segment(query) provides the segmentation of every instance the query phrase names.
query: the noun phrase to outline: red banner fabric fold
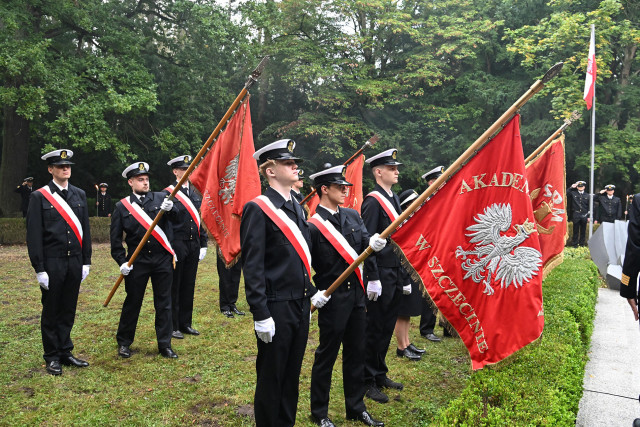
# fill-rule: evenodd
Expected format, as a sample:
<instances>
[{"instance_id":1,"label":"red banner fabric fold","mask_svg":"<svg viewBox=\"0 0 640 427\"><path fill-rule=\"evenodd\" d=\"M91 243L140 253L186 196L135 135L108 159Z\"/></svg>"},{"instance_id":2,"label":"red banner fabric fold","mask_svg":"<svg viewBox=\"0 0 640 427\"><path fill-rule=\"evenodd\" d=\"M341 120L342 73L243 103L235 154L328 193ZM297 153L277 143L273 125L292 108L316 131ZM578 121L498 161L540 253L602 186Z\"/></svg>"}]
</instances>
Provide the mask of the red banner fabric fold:
<instances>
[{"instance_id":1,"label":"red banner fabric fold","mask_svg":"<svg viewBox=\"0 0 640 427\"><path fill-rule=\"evenodd\" d=\"M554 268L562 262L562 255L567 236L566 191L565 157L564 142L564 134L548 146L526 166L526 175L530 190L530 194L542 256L544 277Z\"/></svg>"},{"instance_id":2,"label":"red banner fabric fold","mask_svg":"<svg viewBox=\"0 0 640 427\"><path fill-rule=\"evenodd\" d=\"M219 136L214 146L190 176L191 183L202 193L201 217L219 247L227 265L231 265L240 253L240 219L244 204L261 194L260 180L257 165L252 156L255 152L252 129L249 101L247 100L230 120L226 128Z\"/></svg>"},{"instance_id":3,"label":"red banner fabric fold","mask_svg":"<svg viewBox=\"0 0 640 427\"><path fill-rule=\"evenodd\" d=\"M473 369L479 369L489 364L495 364L540 337L544 326L542 291L542 261L525 172L524 160L519 131L519 116L516 115L511 121L444 185L391 236L404 258L412 266L414 279L419 281L438 308L459 334L470 354Z\"/></svg>"}]
</instances>

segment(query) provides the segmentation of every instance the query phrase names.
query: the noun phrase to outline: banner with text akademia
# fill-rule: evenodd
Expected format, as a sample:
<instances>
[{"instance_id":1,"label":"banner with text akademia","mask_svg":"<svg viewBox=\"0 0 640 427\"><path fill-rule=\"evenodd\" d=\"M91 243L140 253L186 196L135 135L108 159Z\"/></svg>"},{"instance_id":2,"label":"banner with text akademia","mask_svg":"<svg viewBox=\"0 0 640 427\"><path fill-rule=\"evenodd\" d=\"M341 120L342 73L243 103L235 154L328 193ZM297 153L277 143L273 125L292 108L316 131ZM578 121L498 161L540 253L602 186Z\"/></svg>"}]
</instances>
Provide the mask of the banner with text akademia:
<instances>
[{"instance_id":1,"label":"banner with text akademia","mask_svg":"<svg viewBox=\"0 0 640 427\"><path fill-rule=\"evenodd\" d=\"M562 262L562 256L567 236L566 192L564 134L548 146L530 162L526 166L526 175L531 193L530 194L541 249L544 277L554 268Z\"/></svg>"},{"instance_id":2,"label":"banner with text akademia","mask_svg":"<svg viewBox=\"0 0 640 427\"><path fill-rule=\"evenodd\" d=\"M391 236L404 263L409 262L415 280L421 282L429 296L441 312L459 334L469 352L474 370L500 361L540 337L544 326L541 280L542 272L542 261L525 172L523 152L519 131L519 115L512 120L395 232Z\"/></svg>"},{"instance_id":3,"label":"banner with text akademia","mask_svg":"<svg viewBox=\"0 0 640 427\"><path fill-rule=\"evenodd\" d=\"M361 155L347 166L345 177L346 180L354 185L348 187L348 194L345 198L345 202L341 206L354 209L360 214L363 199L362 178L363 168L365 156ZM310 211L310 217L315 214L317 206L319 203L319 197L316 193L307 203Z\"/></svg>"},{"instance_id":4,"label":"banner with text akademia","mask_svg":"<svg viewBox=\"0 0 640 427\"><path fill-rule=\"evenodd\" d=\"M252 157L255 152L249 103L248 99L239 108L217 140L213 148L190 176L190 180L202 194L201 216L211 234L216 241L227 266L233 264L240 252L240 220L244 204L261 194L260 179L256 161Z\"/></svg>"}]
</instances>

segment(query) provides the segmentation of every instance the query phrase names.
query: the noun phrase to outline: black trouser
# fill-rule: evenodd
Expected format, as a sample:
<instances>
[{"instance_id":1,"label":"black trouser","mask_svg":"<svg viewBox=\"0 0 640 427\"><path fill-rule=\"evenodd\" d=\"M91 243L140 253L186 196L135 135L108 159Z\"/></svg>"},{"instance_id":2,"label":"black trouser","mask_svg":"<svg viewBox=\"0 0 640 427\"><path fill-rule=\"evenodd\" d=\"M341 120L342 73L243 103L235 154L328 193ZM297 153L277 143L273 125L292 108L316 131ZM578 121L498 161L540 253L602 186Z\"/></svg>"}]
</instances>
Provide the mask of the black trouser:
<instances>
[{"instance_id":1,"label":"black trouser","mask_svg":"<svg viewBox=\"0 0 640 427\"><path fill-rule=\"evenodd\" d=\"M420 324L420 334L422 335L433 334L436 322L436 311L432 309L430 305L427 300L423 298L422 305L422 310Z\"/></svg>"},{"instance_id":2,"label":"black trouser","mask_svg":"<svg viewBox=\"0 0 640 427\"><path fill-rule=\"evenodd\" d=\"M41 289L42 297L41 332L44 352L43 356L46 362L57 361L62 358L70 355L74 347L70 335L74 323L79 290L82 277L82 255L68 257L50 258L45 258L45 271L49 277L49 290Z\"/></svg>"},{"instance_id":3,"label":"black trouser","mask_svg":"<svg viewBox=\"0 0 640 427\"><path fill-rule=\"evenodd\" d=\"M173 274L173 279L171 287L172 325L174 331L181 330L192 325L192 319L195 285L199 259L200 247L197 241L181 241L179 240L172 243L178 259Z\"/></svg>"},{"instance_id":4,"label":"black trouser","mask_svg":"<svg viewBox=\"0 0 640 427\"><path fill-rule=\"evenodd\" d=\"M367 304L366 361L365 378L366 383L373 383L382 384L388 371L385 359L394 330L400 306L402 294L401 286L402 276L400 268L387 268L379 267L379 272L382 285L382 293L376 302L369 300Z\"/></svg>"},{"instance_id":5,"label":"black trouser","mask_svg":"<svg viewBox=\"0 0 640 427\"><path fill-rule=\"evenodd\" d=\"M217 267L219 278L219 295L220 311L231 311L236 305L238 297L239 286L242 270L240 261L235 264L235 265L228 269L225 266L225 261L217 250Z\"/></svg>"},{"instance_id":6,"label":"black trouser","mask_svg":"<svg viewBox=\"0 0 640 427\"><path fill-rule=\"evenodd\" d=\"M155 327L158 345L159 349L171 347L172 320L171 307L171 286L173 274L173 257L168 253L149 255L142 254L137 258L130 273L125 278L126 297L123 306L116 338L119 345L130 346L134 340L138 319L147 283L150 277L152 283L155 313Z\"/></svg>"},{"instance_id":7,"label":"black trouser","mask_svg":"<svg viewBox=\"0 0 640 427\"><path fill-rule=\"evenodd\" d=\"M364 380L364 365L366 318L365 306L355 307L356 295L355 290L344 292L340 289L333 293L331 300L322 308L318 310L318 322L320 329L320 342L316 351L312 370L310 399L312 415L319 419L327 417L332 373L333 369L341 344L343 345L342 361L343 383L345 402L345 408L347 416L354 416L366 410L363 398L366 390Z\"/></svg>"},{"instance_id":8,"label":"black trouser","mask_svg":"<svg viewBox=\"0 0 640 427\"><path fill-rule=\"evenodd\" d=\"M573 236L572 243L574 246L578 245L585 246L586 234L587 217L574 216L573 221Z\"/></svg>"},{"instance_id":9,"label":"black trouser","mask_svg":"<svg viewBox=\"0 0 640 427\"><path fill-rule=\"evenodd\" d=\"M309 323L310 302L308 298L295 300L275 302L268 302L267 306L275 323L275 334L271 343L265 343L257 337L258 354L256 361L257 378L254 401L254 413L257 427L269 426L278 427L294 426L295 422L299 390L298 391L300 372L308 337Z\"/></svg>"}]
</instances>

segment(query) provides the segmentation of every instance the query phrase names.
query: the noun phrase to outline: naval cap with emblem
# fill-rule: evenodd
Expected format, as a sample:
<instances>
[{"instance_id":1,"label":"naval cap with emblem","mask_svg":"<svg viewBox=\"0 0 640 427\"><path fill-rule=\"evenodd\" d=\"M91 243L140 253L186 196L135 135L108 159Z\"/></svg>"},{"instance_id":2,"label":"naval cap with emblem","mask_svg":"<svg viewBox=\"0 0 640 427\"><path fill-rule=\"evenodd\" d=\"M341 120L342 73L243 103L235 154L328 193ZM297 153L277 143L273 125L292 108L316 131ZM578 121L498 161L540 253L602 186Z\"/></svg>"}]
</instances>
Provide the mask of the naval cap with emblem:
<instances>
[{"instance_id":1,"label":"naval cap with emblem","mask_svg":"<svg viewBox=\"0 0 640 427\"><path fill-rule=\"evenodd\" d=\"M27 177L22 181L29 182L30 182L34 180L34 178L32 177Z\"/></svg>"},{"instance_id":2,"label":"naval cap with emblem","mask_svg":"<svg viewBox=\"0 0 640 427\"><path fill-rule=\"evenodd\" d=\"M577 181L577 183L576 183L578 187L582 186L586 186L586 182L584 181Z\"/></svg>"},{"instance_id":3,"label":"naval cap with emblem","mask_svg":"<svg viewBox=\"0 0 640 427\"><path fill-rule=\"evenodd\" d=\"M66 149L58 149L52 151L45 154L40 158L43 160L47 160L48 165L70 165L75 164L69 160L73 157L73 151Z\"/></svg>"},{"instance_id":4,"label":"naval cap with emblem","mask_svg":"<svg viewBox=\"0 0 640 427\"><path fill-rule=\"evenodd\" d=\"M382 165L397 166L403 164L396 160L397 158L397 149L394 148L387 150L369 158L365 162L369 164L371 168Z\"/></svg>"},{"instance_id":5,"label":"naval cap with emblem","mask_svg":"<svg viewBox=\"0 0 640 427\"><path fill-rule=\"evenodd\" d=\"M315 187L318 187L322 185L326 185L335 184L339 185L352 186L353 184L345 180L346 170L346 166L340 165L325 169L314 174L310 175L310 177L313 181Z\"/></svg>"},{"instance_id":6,"label":"naval cap with emblem","mask_svg":"<svg viewBox=\"0 0 640 427\"><path fill-rule=\"evenodd\" d=\"M108 188L108 184L104 182L99 184L99 188Z\"/></svg>"},{"instance_id":7,"label":"naval cap with emblem","mask_svg":"<svg viewBox=\"0 0 640 427\"><path fill-rule=\"evenodd\" d=\"M293 151L296 145L295 141L288 139L282 139L269 144L254 153L253 158L257 160L260 165L269 160L294 160L298 163L302 163L303 160L293 155Z\"/></svg>"},{"instance_id":8,"label":"naval cap with emblem","mask_svg":"<svg viewBox=\"0 0 640 427\"><path fill-rule=\"evenodd\" d=\"M609 184L610 185L606 185L605 188L607 190L615 190L615 185Z\"/></svg>"},{"instance_id":9,"label":"naval cap with emblem","mask_svg":"<svg viewBox=\"0 0 640 427\"><path fill-rule=\"evenodd\" d=\"M409 189L404 191L399 195L400 203L401 206L404 210L408 205L408 204L417 198L418 198L418 196L417 192L413 189Z\"/></svg>"},{"instance_id":10,"label":"naval cap with emblem","mask_svg":"<svg viewBox=\"0 0 640 427\"><path fill-rule=\"evenodd\" d=\"M129 166L122 172L122 176L128 179L140 175L149 175L149 164L145 162L135 162Z\"/></svg>"},{"instance_id":11,"label":"naval cap with emblem","mask_svg":"<svg viewBox=\"0 0 640 427\"><path fill-rule=\"evenodd\" d=\"M298 171L298 181L300 181L304 180L304 170L300 169L296 170Z\"/></svg>"},{"instance_id":12,"label":"naval cap with emblem","mask_svg":"<svg viewBox=\"0 0 640 427\"><path fill-rule=\"evenodd\" d=\"M174 170L175 168L182 169L187 169L191 163L192 159L190 155L182 155L172 159L167 162L167 165L171 166Z\"/></svg>"},{"instance_id":13,"label":"naval cap with emblem","mask_svg":"<svg viewBox=\"0 0 640 427\"><path fill-rule=\"evenodd\" d=\"M422 175L422 178L428 182L429 181L433 179L436 179L441 176L444 172L444 168L443 166L439 166L435 168Z\"/></svg>"}]
</instances>

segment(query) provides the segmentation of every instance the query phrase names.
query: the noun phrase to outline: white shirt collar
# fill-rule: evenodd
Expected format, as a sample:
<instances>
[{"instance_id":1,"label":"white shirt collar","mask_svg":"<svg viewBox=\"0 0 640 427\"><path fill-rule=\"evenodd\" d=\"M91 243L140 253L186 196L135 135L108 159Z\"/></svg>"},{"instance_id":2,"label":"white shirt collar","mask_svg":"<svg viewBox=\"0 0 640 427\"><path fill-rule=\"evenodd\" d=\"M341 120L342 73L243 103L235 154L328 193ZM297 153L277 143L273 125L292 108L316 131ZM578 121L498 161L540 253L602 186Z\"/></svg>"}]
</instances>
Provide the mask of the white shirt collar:
<instances>
[{"instance_id":1,"label":"white shirt collar","mask_svg":"<svg viewBox=\"0 0 640 427\"><path fill-rule=\"evenodd\" d=\"M285 202L287 201L291 201L292 200L291 193L290 191L285 194L282 193L273 187L271 187L271 188L284 198Z\"/></svg>"},{"instance_id":2,"label":"white shirt collar","mask_svg":"<svg viewBox=\"0 0 640 427\"><path fill-rule=\"evenodd\" d=\"M339 207L338 210L334 211L330 209L329 208L322 205L318 205L318 207L321 207L331 213L332 215L338 213L339 211Z\"/></svg>"},{"instance_id":3,"label":"white shirt collar","mask_svg":"<svg viewBox=\"0 0 640 427\"><path fill-rule=\"evenodd\" d=\"M59 187L57 188L62 191L63 190L68 190L68 180L67 182L67 186L65 187L60 186L59 184L54 181L51 181L57 186L55 187Z\"/></svg>"}]
</instances>

